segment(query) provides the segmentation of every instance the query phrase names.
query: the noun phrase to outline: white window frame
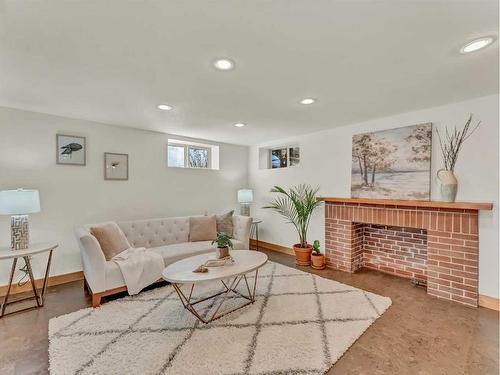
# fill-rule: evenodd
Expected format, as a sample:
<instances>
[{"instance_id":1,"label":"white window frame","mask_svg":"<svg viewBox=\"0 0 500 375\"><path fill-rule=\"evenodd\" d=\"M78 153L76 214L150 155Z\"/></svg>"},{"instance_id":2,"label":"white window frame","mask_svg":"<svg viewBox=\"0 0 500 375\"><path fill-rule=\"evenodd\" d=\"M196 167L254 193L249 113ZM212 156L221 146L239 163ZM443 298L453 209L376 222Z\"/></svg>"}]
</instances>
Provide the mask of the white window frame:
<instances>
[{"instance_id":1,"label":"white window frame","mask_svg":"<svg viewBox=\"0 0 500 375\"><path fill-rule=\"evenodd\" d=\"M212 151L210 147L204 146L200 146L196 144L183 143L169 142L167 145L167 166L171 168L181 168L192 169L203 170L212 169ZM208 154L208 165L206 168L202 167L191 167L189 164L189 148L206 150ZM184 149L184 167L173 166L169 165L168 154L168 147L171 146L176 147L180 147Z\"/></svg>"},{"instance_id":2,"label":"white window frame","mask_svg":"<svg viewBox=\"0 0 500 375\"><path fill-rule=\"evenodd\" d=\"M294 168L300 165L300 155L299 158L299 163L295 165L290 165L290 148L299 148L299 154L300 152L300 146L296 144L292 144L290 145L282 146L278 146L270 148L269 147L268 156L268 169L278 170L292 167ZM272 165L272 161L273 151L280 150L284 149L287 150L286 151L286 166L277 168L273 168Z\"/></svg>"}]
</instances>

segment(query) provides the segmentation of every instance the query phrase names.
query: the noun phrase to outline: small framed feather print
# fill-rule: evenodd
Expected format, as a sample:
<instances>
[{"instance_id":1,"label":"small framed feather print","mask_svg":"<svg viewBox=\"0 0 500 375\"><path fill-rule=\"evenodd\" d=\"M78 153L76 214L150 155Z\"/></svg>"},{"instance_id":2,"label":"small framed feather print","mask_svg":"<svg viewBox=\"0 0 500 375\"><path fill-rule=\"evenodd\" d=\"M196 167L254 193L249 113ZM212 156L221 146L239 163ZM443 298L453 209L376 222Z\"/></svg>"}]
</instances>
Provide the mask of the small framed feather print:
<instances>
[{"instance_id":1,"label":"small framed feather print","mask_svg":"<svg viewBox=\"0 0 500 375\"><path fill-rule=\"evenodd\" d=\"M56 136L56 164L86 166L86 138L81 136L77 136L58 134Z\"/></svg>"},{"instance_id":2,"label":"small framed feather print","mask_svg":"<svg viewBox=\"0 0 500 375\"><path fill-rule=\"evenodd\" d=\"M104 153L104 180L128 180L128 154L110 153Z\"/></svg>"}]
</instances>

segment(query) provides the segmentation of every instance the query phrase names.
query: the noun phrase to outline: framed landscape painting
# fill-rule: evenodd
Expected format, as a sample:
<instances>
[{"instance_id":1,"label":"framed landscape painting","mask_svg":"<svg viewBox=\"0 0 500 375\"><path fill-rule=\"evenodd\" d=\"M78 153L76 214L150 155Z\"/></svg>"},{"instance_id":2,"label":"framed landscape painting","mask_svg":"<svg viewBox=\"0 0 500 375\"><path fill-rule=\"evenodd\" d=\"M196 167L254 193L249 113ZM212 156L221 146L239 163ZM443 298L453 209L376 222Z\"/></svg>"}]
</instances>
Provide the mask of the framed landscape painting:
<instances>
[{"instance_id":1,"label":"framed landscape painting","mask_svg":"<svg viewBox=\"0 0 500 375\"><path fill-rule=\"evenodd\" d=\"M432 135L432 123L427 123L370 133L358 134L352 137L352 162L351 185L351 197L356 198L395 199L412 200L430 200L430 178Z\"/></svg>"},{"instance_id":2,"label":"framed landscape painting","mask_svg":"<svg viewBox=\"0 0 500 375\"><path fill-rule=\"evenodd\" d=\"M68 135L60 134L56 134L56 164L74 165L85 166L86 164L86 137Z\"/></svg>"}]
</instances>

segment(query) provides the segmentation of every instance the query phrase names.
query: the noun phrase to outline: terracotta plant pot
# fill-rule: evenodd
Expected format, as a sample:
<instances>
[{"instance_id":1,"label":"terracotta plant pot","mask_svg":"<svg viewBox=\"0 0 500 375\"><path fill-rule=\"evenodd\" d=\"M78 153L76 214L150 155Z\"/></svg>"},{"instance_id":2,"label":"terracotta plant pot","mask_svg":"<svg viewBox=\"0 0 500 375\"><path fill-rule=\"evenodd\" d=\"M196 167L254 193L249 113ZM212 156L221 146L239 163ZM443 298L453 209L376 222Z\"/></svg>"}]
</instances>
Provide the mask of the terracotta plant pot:
<instances>
[{"instance_id":1,"label":"terracotta plant pot","mask_svg":"<svg viewBox=\"0 0 500 375\"><path fill-rule=\"evenodd\" d=\"M323 254L317 255L316 256L313 252L311 256L312 265L311 265L313 269L315 269L320 270L325 269L325 258Z\"/></svg>"},{"instance_id":2,"label":"terracotta plant pot","mask_svg":"<svg viewBox=\"0 0 500 375\"><path fill-rule=\"evenodd\" d=\"M293 247L295 253L296 259L296 265L305 266L309 266L311 263L311 259L312 245L308 245L304 248L300 247L300 244L294 244Z\"/></svg>"},{"instance_id":3,"label":"terracotta plant pot","mask_svg":"<svg viewBox=\"0 0 500 375\"><path fill-rule=\"evenodd\" d=\"M224 247L222 248L217 248L216 253L216 257L219 259L225 258L225 257L229 256L229 247Z\"/></svg>"}]
</instances>

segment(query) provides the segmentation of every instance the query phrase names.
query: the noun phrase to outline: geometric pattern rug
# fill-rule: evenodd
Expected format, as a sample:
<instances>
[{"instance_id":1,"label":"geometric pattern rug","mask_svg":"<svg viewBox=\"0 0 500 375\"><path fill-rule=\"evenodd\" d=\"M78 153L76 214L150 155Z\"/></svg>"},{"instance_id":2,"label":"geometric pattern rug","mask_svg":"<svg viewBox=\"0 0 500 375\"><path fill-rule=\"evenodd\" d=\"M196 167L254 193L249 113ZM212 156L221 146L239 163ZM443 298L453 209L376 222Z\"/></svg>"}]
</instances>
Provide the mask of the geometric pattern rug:
<instances>
[{"instance_id":1,"label":"geometric pattern rug","mask_svg":"<svg viewBox=\"0 0 500 375\"><path fill-rule=\"evenodd\" d=\"M208 324L203 324L184 308L173 288L169 285L103 304L99 309L88 308L51 319L49 323L49 358L51 374L225 374L237 375L254 374L324 374L363 333L391 304L391 299L273 262L269 262L259 270L255 303L238 310ZM220 289L221 283L204 284L202 289L195 289L196 297L202 297ZM209 300L200 309L208 314L214 310L217 301ZM226 301L223 310L242 302L236 295ZM253 277L248 277L249 284L253 286Z\"/></svg>"}]
</instances>

